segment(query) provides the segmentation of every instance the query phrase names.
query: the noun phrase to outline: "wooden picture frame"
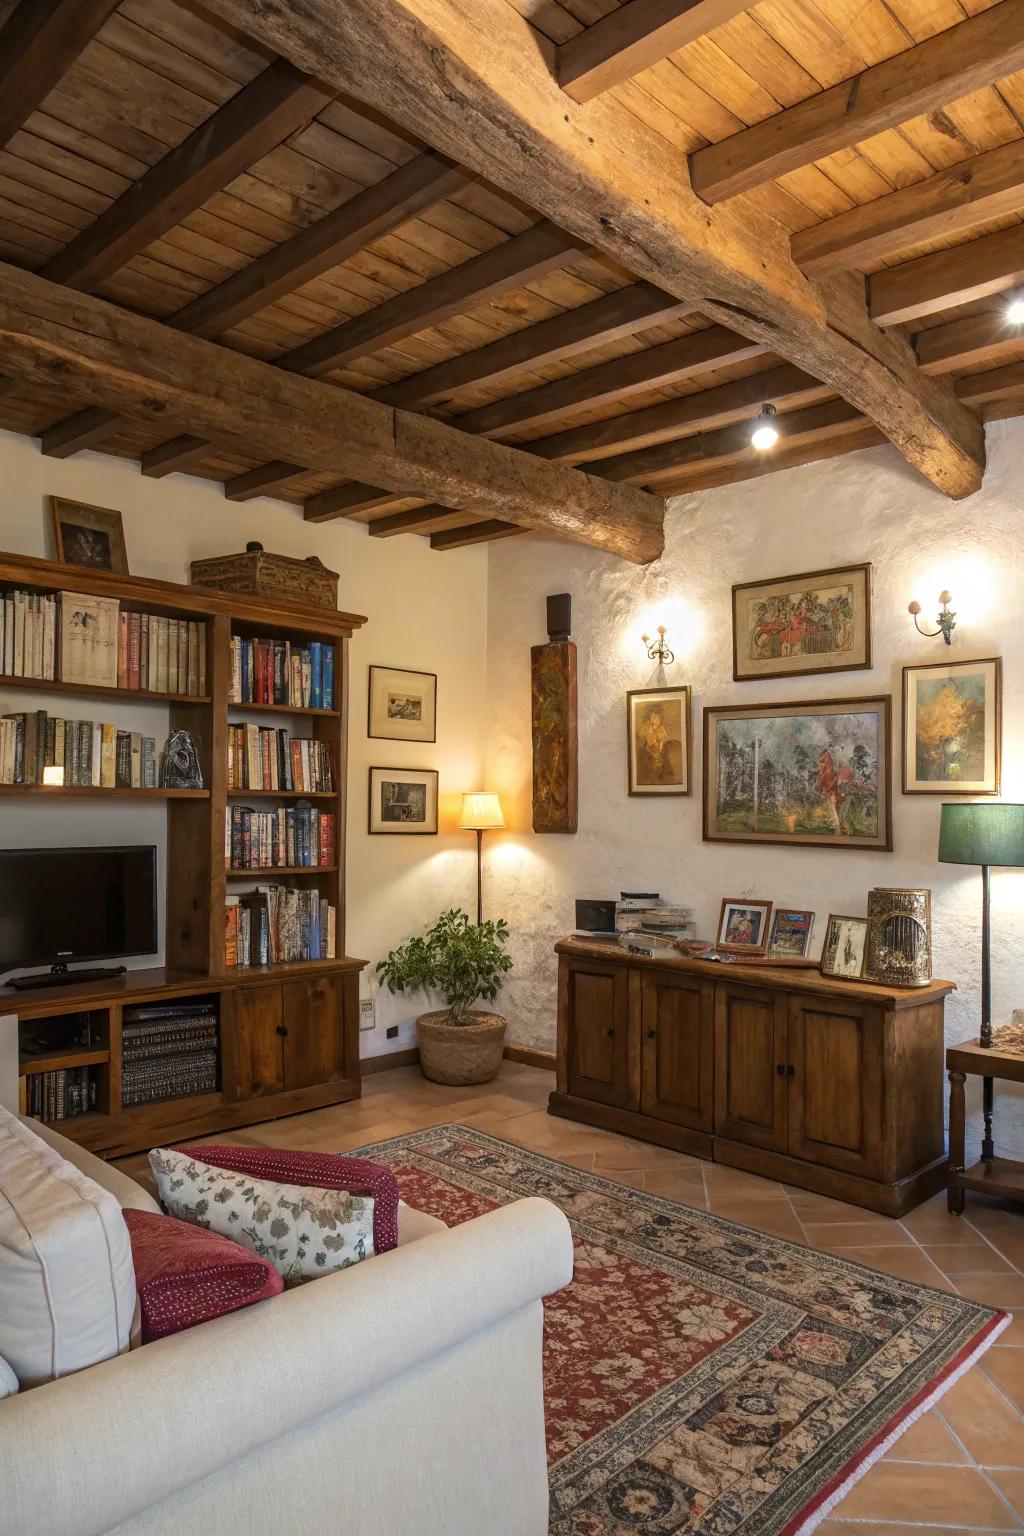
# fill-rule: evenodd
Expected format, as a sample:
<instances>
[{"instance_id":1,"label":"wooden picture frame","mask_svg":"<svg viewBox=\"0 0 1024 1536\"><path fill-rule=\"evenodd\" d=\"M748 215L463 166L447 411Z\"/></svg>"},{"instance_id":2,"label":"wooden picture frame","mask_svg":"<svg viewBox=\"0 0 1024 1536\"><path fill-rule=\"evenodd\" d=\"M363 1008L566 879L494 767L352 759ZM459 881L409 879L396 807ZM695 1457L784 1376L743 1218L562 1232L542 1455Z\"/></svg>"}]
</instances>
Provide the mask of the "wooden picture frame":
<instances>
[{"instance_id":1,"label":"wooden picture frame","mask_svg":"<svg viewBox=\"0 0 1024 1536\"><path fill-rule=\"evenodd\" d=\"M905 795L940 795L946 797L999 795L1001 786L1002 718L1002 661L998 656L974 660L911 665L903 668L902 790ZM931 777L931 768L947 769L946 776ZM936 690L945 679L948 687ZM970 768L982 770L971 775Z\"/></svg>"},{"instance_id":2,"label":"wooden picture frame","mask_svg":"<svg viewBox=\"0 0 1024 1536\"><path fill-rule=\"evenodd\" d=\"M820 964L821 974L848 979L857 979L864 975L867 957L869 923L867 918L835 914L829 914ZM854 945L854 954L859 956L859 964L855 965L845 959L848 944Z\"/></svg>"},{"instance_id":3,"label":"wooden picture frame","mask_svg":"<svg viewBox=\"0 0 1024 1536\"><path fill-rule=\"evenodd\" d=\"M125 575L129 574L121 512L103 508L51 495L49 501L54 532L56 559L60 563Z\"/></svg>"},{"instance_id":4,"label":"wooden picture frame","mask_svg":"<svg viewBox=\"0 0 1024 1536\"><path fill-rule=\"evenodd\" d=\"M409 669L370 665L368 677L367 734L369 738L432 743L436 742L437 674Z\"/></svg>"},{"instance_id":5,"label":"wooden picture frame","mask_svg":"<svg viewBox=\"0 0 1024 1536\"><path fill-rule=\"evenodd\" d=\"M368 831L370 835L436 835L438 831L438 770L371 766L369 770ZM415 794L422 789L422 796Z\"/></svg>"},{"instance_id":6,"label":"wooden picture frame","mask_svg":"<svg viewBox=\"0 0 1024 1536\"><path fill-rule=\"evenodd\" d=\"M688 796L692 790L692 733L691 690L689 686L636 689L627 692L627 765L628 793L632 796ZM640 729L646 730L646 740L640 740ZM661 725L655 737L655 725Z\"/></svg>"},{"instance_id":7,"label":"wooden picture frame","mask_svg":"<svg viewBox=\"0 0 1024 1536\"><path fill-rule=\"evenodd\" d=\"M871 564L865 563L737 584L732 587L733 680L743 681L868 669L871 665Z\"/></svg>"},{"instance_id":8,"label":"wooden picture frame","mask_svg":"<svg viewBox=\"0 0 1024 1536\"><path fill-rule=\"evenodd\" d=\"M891 695L885 694L858 698L706 707L704 711L703 752L704 787L703 841L892 851L892 788ZM766 784L760 773L760 763L770 763L773 780ZM783 732L774 727L779 720L791 722Z\"/></svg>"},{"instance_id":9,"label":"wooden picture frame","mask_svg":"<svg viewBox=\"0 0 1024 1536\"><path fill-rule=\"evenodd\" d=\"M716 938L715 948L722 953L739 955L764 956L767 950L773 905L771 901L743 898L723 898ZM759 920L748 942L737 936L744 925L750 927L750 919L755 913Z\"/></svg>"},{"instance_id":10,"label":"wooden picture frame","mask_svg":"<svg viewBox=\"0 0 1024 1536\"><path fill-rule=\"evenodd\" d=\"M774 910L768 939L767 954L768 958L801 960L807 958L811 943L816 915L814 911L777 905Z\"/></svg>"}]
</instances>

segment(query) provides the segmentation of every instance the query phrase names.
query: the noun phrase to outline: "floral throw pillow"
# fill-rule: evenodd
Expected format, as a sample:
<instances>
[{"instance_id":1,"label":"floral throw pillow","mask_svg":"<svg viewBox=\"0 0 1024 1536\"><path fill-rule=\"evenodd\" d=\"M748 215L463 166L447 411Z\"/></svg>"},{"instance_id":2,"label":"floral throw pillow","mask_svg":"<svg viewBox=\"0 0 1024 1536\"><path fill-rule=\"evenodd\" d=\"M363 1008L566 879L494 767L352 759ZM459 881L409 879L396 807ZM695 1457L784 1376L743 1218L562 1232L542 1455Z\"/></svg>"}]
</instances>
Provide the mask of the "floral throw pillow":
<instances>
[{"instance_id":1,"label":"floral throw pillow","mask_svg":"<svg viewBox=\"0 0 1024 1536\"><path fill-rule=\"evenodd\" d=\"M169 1149L155 1149L148 1154L162 1206L169 1215L234 1239L270 1263L281 1276L287 1289L374 1255L374 1199L341 1189L312 1188L263 1180L246 1173L213 1166L188 1153Z\"/></svg>"}]
</instances>

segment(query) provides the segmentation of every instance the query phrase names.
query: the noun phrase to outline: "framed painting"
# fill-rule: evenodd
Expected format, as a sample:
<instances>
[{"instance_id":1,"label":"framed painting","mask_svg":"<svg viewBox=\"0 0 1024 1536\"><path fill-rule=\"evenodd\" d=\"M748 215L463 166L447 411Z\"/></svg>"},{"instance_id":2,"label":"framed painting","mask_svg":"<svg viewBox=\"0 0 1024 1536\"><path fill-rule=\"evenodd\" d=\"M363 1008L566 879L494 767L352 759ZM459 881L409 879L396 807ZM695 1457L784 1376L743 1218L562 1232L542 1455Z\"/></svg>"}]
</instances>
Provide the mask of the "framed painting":
<instances>
[{"instance_id":1,"label":"framed painting","mask_svg":"<svg viewBox=\"0 0 1024 1536\"><path fill-rule=\"evenodd\" d=\"M438 770L372 767L369 771L369 832L373 834L394 835L435 835L438 831Z\"/></svg>"},{"instance_id":2,"label":"framed painting","mask_svg":"<svg viewBox=\"0 0 1024 1536\"><path fill-rule=\"evenodd\" d=\"M368 710L368 736L372 738L434 743L436 738L437 675L425 672L371 665L369 669Z\"/></svg>"},{"instance_id":3,"label":"framed painting","mask_svg":"<svg viewBox=\"0 0 1024 1536\"><path fill-rule=\"evenodd\" d=\"M869 925L866 918L829 914L820 966L822 974L852 979L860 978L864 971Z\"/></svg>"},{"instance_id":4,"label":"framed painting","mask_svg":"<svg viewBox=\"0 0 1024 1536\"><path fill-rule=\"evenodd\" d=\"M871 666L870 619L871 565L863 564L741 584L733 586L733 625L734 679L738 681L863 669Z\"/></svg>"},{"instance_id":5,"label":"framed painting","mask_svg":"<svg viewBox=\"0 0 1024 1536\"><path fill-rule=\"evenodd\" d=\"M691 689L687 686L631 690L627 694L628 791L630 795L688 795L691 791Z\"/></svg>"},{"instance_id":6,"label":"framed painting","mask_svg":"<svg viewBox=\"0 0 1024 1536\"><path fill-rule=\"evenodd\" d=\"M1001 658L988 658L975 661L911 666L903 669L903 725L902 782L904 794L978 795L998 795L1001 781Z\"/></svg>"},{"instance_id":7,"label":"framed painting","mask_svg":"<svg viewBox=\"0 0 1024 1536\"><path fill-rule=\"evenodd\" d=\"M713 707L704 710L704 841L891 850L891 697L883 696L780 704Z\"/></svg>"},{"instance_id":8,"label":"framed painting","mask_svg":"<svg viewBox=\"0 0 1024 1536\"><path fill-rule=\"evenodd\" d=\"M772 908L772 902L743 898L725 898L722 903L716 945L717 950L727 953L741 955L762 955L766 952Z\"/></svg>"},{"instance_id":9,"label":"framed painting","mask_svg":"<svg viewBox=\"0 0 1024 1536\"><path fill-rule=\"evenodd\" d=\"M91 569L108 571L118 574L128 574L128 569L121 512L52 496L49 500L54 530L56 558L60 562Z\"/></svg>"},{"instance_id":10,"label":"framed painting","mask_svg":"<svg viewBox=\"0 0 1024 1536\"><path fill-rule=\"evenodd\" d=\"M767 954L772 959L803 959L808 956L815 918L814 911L776 906L770 931Z\"/></svg>"}]
</instances>

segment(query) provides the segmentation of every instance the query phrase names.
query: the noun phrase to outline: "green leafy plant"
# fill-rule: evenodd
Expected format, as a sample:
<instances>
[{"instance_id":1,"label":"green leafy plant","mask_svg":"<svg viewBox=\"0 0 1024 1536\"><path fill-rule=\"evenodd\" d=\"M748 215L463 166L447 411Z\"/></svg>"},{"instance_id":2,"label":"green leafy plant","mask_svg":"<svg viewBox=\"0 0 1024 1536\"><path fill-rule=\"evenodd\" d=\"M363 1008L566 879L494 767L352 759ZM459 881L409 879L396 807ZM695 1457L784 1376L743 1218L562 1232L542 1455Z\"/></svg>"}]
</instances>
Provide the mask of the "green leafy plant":
<instances>
[{"instance_id":1,"label":"green leafy plant","mask_svg":"<svg viewBox=\"0 0 1024 1536\"><path fill-rule=\"evenodd\" d=\"M451 1024L469 1023L467 1016L478 999L494 1000L513 961L504 949L510 932L504 919L476 924L461 909L451 909L441 914L425 933L394 949L376 968L379 977L392 993L425 990L440 993L446 999Z\"/></svg>"}]
</instances>

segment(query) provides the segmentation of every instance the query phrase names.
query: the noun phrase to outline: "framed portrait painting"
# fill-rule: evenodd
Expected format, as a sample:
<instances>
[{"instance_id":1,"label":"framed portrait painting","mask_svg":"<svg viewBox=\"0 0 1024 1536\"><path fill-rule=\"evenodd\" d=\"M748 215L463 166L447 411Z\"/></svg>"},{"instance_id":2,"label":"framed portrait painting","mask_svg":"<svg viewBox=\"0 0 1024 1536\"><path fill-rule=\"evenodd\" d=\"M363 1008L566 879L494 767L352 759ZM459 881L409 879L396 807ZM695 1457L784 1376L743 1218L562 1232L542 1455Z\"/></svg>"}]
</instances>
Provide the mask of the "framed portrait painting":
<instances>
[{"instance_id":1,"label":"framed portrait painting","mask_svg":"<svg viewBox=\"0 0 1024 1536\"><path fill-rule=\"evenodd\" d=\"M739 681L870 668L871 662L870 612L871 565L864 564L734 585L733 590L734 679Z\"/></svg>"},{"instance_id":2,"label":"framed portrait painting","mask_svg":"<svg viewBox=\"0 0 1024 1536\"><path fill-rule=\"evenodd\" d=\"M125 575L128 569L121 512L52 496L49 500L54 530L56 558L62 563Z\"/></svg>"},{"instance_id":3,"label":"framed portrait painting","mask_svg":"<svg viewBox=\"0 0 1024 1536\"><path fill-rule=\"evenodd\" d=\"M866 918L829 914L820 966L822 974L852 979L861 977L864 970L869 925Z\"/></svg>"},{"instance_id":4,"label":"framed portrait painting","mask_svg":"<svg viewBox=\"0 0 1024 1536\"><path fill-rule=\"evenodd\" d=\"M815 912L808 910L776 906L769 936L768 957L778 959L805 959L809 952L815 917Z\"/></svg>"},{"instance_id":5,"label":"framed portrait painting","mask_svg":"<svg viewBox=\"0 0 1024 1536\"><path fill-rule=\"evenodd\" d=\"M687 686L669 688L633 690L627 693L628 790L630 795L688 795L691 791L691 689Z\"/></svg>"},{"instance_id":6,"label":"framed portrait painting","mask_svg":"<svg viewBox=\"0 0 1024 1536\"><path fill-rule=\"evenodd\" d=\"M432 743L436 741L437 675L431 673L372 665L369 669L368 736L372 738Z\"/></svg>"},{"instance_id":7,"label":"framed portrait painting","mask_svg":"<svg viewBox=\"0 0 1024 1536\"><path fill-rule=\"evenodd\" d=\"M946 797L961 795L997 795L1001 788L1001 658L989 658L975 661L907 666L903 672L903 793L908 794L940 794Z\"/></svg>"},{"instance_id":8,"label":"framed portrait painting","mask_svg":"<svg viewBox=\"0 0 1024 1536\"><path fill-rule=\"evenodd\" d=\"M732 954L763 955L767 946L772 907L772 902L743 898L725 898L722 903L716 945L717 950Z\"/></svg>"},{"instance_id":9,"label":"framed portrait painting","mask_svg":"<svg viewBox=\"0 0 1024 1536\"><path fill-rule=\"evenodd\" d=\"M704 841L890 850L892 846L891 807L891 697L881 695L843 700L705 708L704 715Z\"/></svg>"},{"instance_id":10,"label":"framed portrait painting","mask_svg":"<svg viewBox=\"0 0 1024 1536\"><path fill-rule=\"evenodd\" d=\"M373 834L394 835L432 835L438 833L438 770L372 767L369 771L369 832Z\"/></svg>"}]
</instances>

